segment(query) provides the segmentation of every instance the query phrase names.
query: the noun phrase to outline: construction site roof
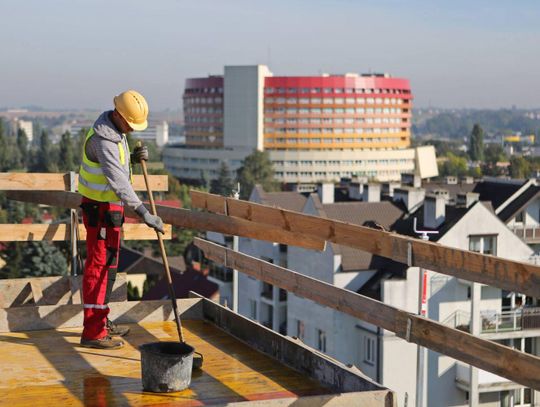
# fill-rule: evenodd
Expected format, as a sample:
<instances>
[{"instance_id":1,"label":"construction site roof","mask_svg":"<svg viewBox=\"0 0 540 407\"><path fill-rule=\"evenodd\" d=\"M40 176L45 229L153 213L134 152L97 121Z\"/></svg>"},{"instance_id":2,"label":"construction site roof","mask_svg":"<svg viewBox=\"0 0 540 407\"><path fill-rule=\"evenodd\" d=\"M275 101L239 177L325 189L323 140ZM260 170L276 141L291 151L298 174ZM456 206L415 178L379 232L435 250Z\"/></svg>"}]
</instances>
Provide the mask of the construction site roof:
<instances>
[{"instance_id":1,"label":"construction site roof","mask_svg":"<svg viewBox=\"0 0 540 407\"><path fill-rule=\"evenodd\" d=\"M112 319L129 324L132 332L124 338L126 344L121 350L100 350L84 348L79 345L82 319L82 306L62 302L54 305L30 305L0 309L0 356L2 360L2 374L0 378L1 403L12 406L87 405L154 405L187 406L224 404L266 400L272 405L288 405L302 399L308 405L321 405L333 400L340 405L363 401L363 406L384 406L393 399L393 393L379 385L361 373L314 351L297 340L280 335L205 298L178 299L178 305L183 321L185 340L204 356L202 369L193 371L190 387L184 391L172 393L151 393L142 391L139 346L148 343L178 340L169 301L123 301L110 303ZM53 287L55 283L67 279L30 279L33 286ZM21 281L14 281L11 291L25 289ZM56 302L55 298L40 298L45 303Z\"/></svg>"}]
</instances>

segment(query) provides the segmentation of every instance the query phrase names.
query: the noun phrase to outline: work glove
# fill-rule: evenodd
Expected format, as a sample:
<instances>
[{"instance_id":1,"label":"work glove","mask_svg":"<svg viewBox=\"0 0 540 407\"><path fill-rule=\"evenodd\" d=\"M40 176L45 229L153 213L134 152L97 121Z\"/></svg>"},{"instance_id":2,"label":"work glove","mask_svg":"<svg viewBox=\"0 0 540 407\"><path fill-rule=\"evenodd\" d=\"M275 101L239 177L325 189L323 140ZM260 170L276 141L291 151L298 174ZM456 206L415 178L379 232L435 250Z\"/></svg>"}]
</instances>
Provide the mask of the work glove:
<instances>
[{"instance_id":1,"label":"work glove","mask_svg":"<svg viewBox=\"0 0 540 407\"><path fill-rule=\"evenodd\" d=\"M162 219L159 216L153 215L149 212L145 212L143 219L146 225L152 228L153 228L163 234L164 234L164 227Z\"/></svg>"},{"instance_id":2,"label":"work glove","mask_svg":"<svg viewBox=\"0 0 540 407\"><path fill-rule=\"evenodd\" d=\"M136 163L140 163L142 160L147 161L148 159L148 151L147 146L136 146L131 154L131 161Z\"/></svg>"}]
</instances>

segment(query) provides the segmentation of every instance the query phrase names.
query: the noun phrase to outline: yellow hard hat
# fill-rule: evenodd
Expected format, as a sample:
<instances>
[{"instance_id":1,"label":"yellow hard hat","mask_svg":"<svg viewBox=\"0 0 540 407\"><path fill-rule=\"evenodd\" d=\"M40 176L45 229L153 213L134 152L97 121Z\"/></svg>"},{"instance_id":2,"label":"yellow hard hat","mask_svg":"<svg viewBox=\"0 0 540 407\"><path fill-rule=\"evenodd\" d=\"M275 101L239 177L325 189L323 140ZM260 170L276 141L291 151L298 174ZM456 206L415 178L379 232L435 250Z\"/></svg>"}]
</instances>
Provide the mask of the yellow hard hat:
<instances>
[{"instance_id":1,"label":"yellow hard hat","mask_svg":"<svg viewBox=\"0 0 540 407\"><path fill-rule=\"evenodd\" d=\"M116 109L134 131L142 131L146 129L148 125L147 121L148 113L148 105L144 97L136 91L132 90L128 90L114 97L114 105Z\"/></svg>"}]
</instances>

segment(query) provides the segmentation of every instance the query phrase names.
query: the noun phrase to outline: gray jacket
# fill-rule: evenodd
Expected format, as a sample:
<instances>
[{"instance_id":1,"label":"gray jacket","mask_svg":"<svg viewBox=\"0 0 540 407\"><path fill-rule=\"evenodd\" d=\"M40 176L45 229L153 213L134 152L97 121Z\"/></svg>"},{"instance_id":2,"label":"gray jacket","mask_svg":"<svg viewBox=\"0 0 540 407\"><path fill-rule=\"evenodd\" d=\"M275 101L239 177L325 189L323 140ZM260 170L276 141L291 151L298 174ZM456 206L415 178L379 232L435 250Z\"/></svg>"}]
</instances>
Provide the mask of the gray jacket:
<instances>
[{"instance_id":1,"label":"gray jacket","mask_svg":"<svg viewBox=\"0 0 540 407\"><path fill-rule=\"evenodd\" d=\"M124 146L124 151L128 151L126 137L118 131L112 122L108 117L113 111L106 111L99 116L93 126L95 134L90 138L86 144L86 155L91 161L100 163L103 173L107 179L112 189L125 205L133 209L142 217L148 211L134 191L130 181L130 158L129 154L125 157L125 161L124 165L121 164L119 154L118 143L122 142Z\"/></svg>"}]
</instances>

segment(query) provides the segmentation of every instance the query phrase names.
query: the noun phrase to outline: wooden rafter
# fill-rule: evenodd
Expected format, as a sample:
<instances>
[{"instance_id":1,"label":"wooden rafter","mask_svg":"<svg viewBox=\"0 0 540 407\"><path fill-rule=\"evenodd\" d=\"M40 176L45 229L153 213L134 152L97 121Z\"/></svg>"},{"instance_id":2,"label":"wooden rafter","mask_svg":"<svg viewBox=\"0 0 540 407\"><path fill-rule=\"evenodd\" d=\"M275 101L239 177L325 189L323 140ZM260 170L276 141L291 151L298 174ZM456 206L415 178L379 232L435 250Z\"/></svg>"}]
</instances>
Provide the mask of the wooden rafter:
<instances>
[{"instance_id":1,"label":"wooden rafter","mask_svg":"<svg viewBox=\"0 0 540 407\"><path fill-rule=\"evenodd\" d=\"M33 191L37 190L48 191L70 191L70 185L69 174L53 173L0 173L0 190L26 190ZM168 179L167 175L152 175L149 177L152 191L168 191ZM144 180L142 175L133 175L133 186L136 191L146 191ZM76 180L76 185L78 184L78 180Z\"/></svg>"},{"instance_id":2,"label":"wooden rafter","mask_svg":"<svg viewBox=\"0 0 540 407\"><path fill-rule=\"evenodd\" d=\"M262 240L302 247L315 250L323 250L325 246L325 241L317 237L310 236L284 230L280 227L266 224L260 224L222 215L156 205L158 214L166 223L181 227L205 231L211 231L231 235L237 235ZM8 198L26 202L30 202L75 209L79 207L81 198L79 194L71 192L55 191L7 191ZM126 214L134 217L138 216L126 206Z\"/></svg>"},{"instance_id":3,"label":"wooden rafter","mask_svg":"<svg viewBox=\"0 0 540 407\"><path fill-rule=\"evenodd\" d=\"M0 241L65 241L70 240L70 224L0 224ZM156 240L156 234L154 230L143 224L125 224L122 228L122 240ZM171 239L172 229L171 225L164 225L165 231L164 239ZM86 240L86 230L81 225L80 230L80 240Z\"/></svg>"},{"instance_id":4,"label":"wooden rafter","mask_svg":"<svg viewBox=\"0 0 540 407\"><path fill-rule=\"evenodd\" d=\"M439 323L393 307L378 301L295 272L196 237L195 243L204 253L206 257L219 264L236 269L250 276L281 288L302 297L345 313L390 331L402 338L503 377L526 386L540 390L540 358L510 348L491 341L481 339L462 331L445 326Z\"/></svg>"},{"instance_id":5,"label":"wooden rafter","mask_svg":"<svg viewBox=\"0 0 540 407\"><path fill-rule=\"evenodd\" d=\"M273 207L191 190L192 206L218 214L228 213L230 217L247 220L255 223L271 225L287 231L294 231L304 235L315 237L358 249L403 263L424 268L460 278L526 294L535 297L540 297L540 267L530 264L445 246L407 236L325 218L318 217Z\"/></svg>"}]
</instances>

